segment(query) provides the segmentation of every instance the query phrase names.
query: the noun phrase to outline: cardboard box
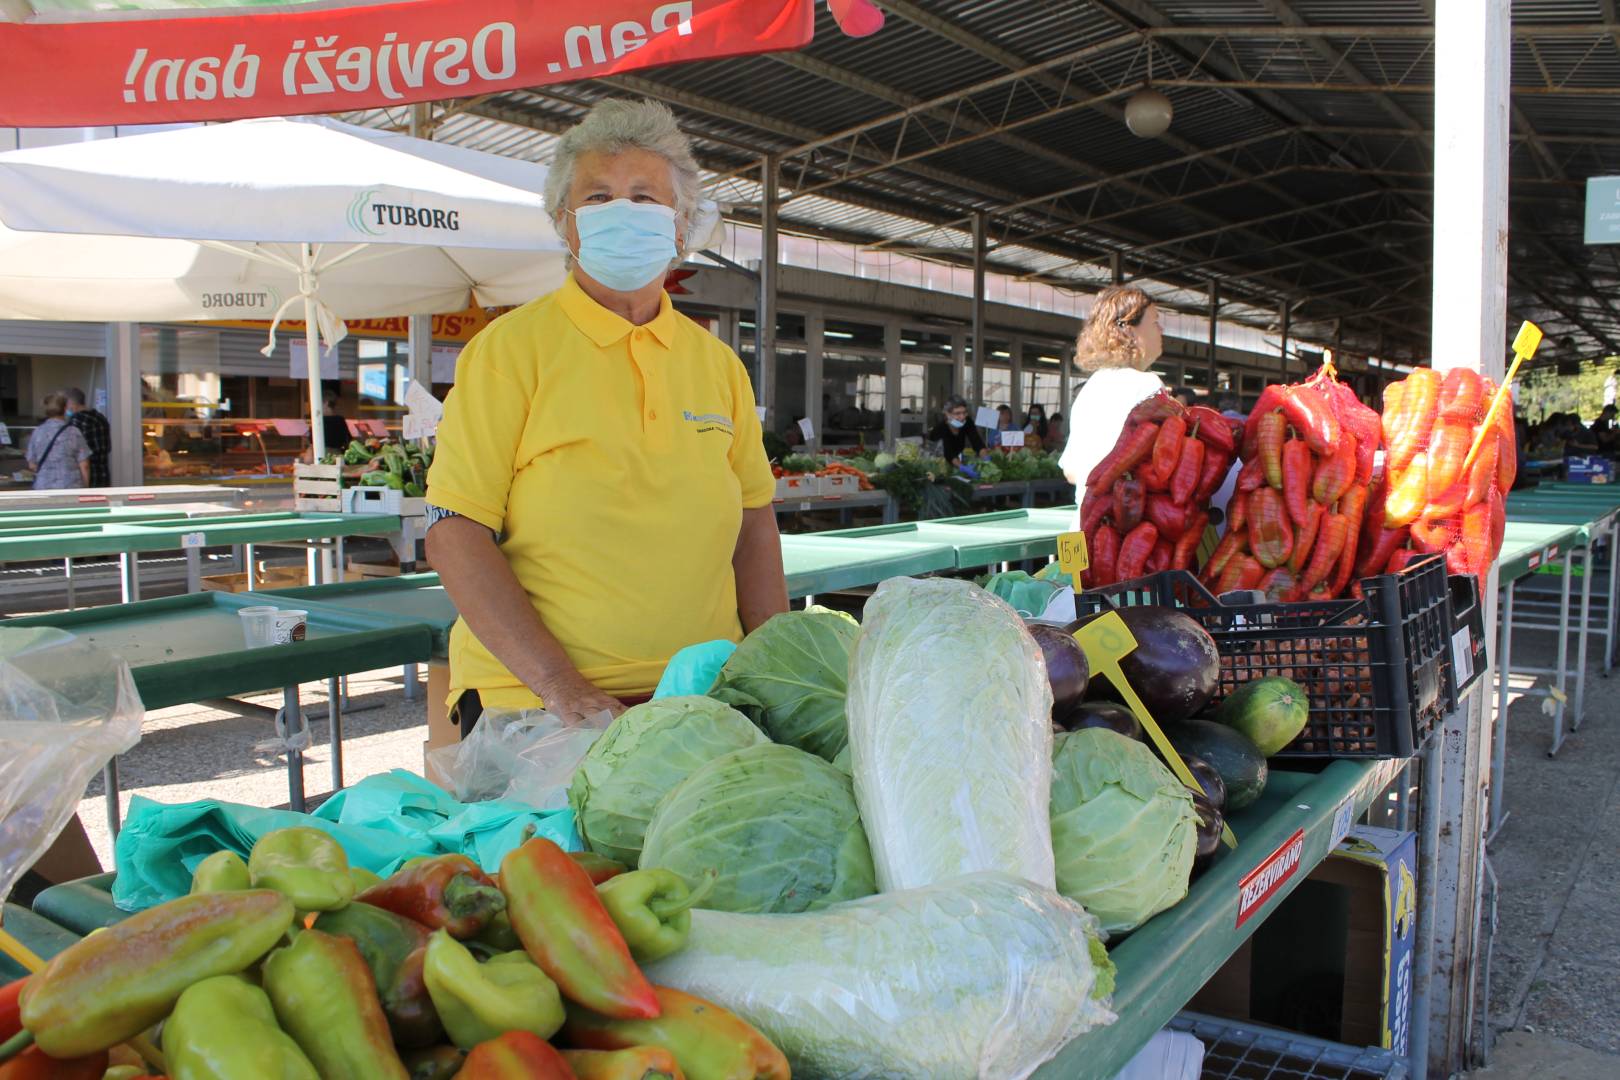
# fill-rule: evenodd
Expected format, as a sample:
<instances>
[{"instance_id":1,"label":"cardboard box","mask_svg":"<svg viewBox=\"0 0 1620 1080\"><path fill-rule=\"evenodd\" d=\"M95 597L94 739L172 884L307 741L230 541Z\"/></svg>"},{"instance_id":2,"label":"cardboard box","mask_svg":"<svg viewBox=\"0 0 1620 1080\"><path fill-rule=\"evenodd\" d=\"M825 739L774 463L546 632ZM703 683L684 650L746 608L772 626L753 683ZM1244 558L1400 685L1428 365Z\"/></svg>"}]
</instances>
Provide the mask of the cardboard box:
<instances>
[{"instance_id":1,"label":"cardboard box","mask_svg":"<svg viewBox=\"0 0 1620 1080\"><path fill-rule=\"evenodd\" d=\"M426 752L443 746L452 745L461 741L460 727L450 718L446 703L449 679L448 664L431 662L427 665L428 671L426 683L428 737L424 744L424 771L426 767Z\"/></svg>"},{"instance_id":2,"label":"cardboard box","mask_svg":"<svg viewBox=\"0 0 1620 1080\"><path fill-rule=\"evenodd\" d=\"M858 477L844 474L818 476L818 492L822 497L837 498L858 494L860 490L860 481Z\"/></svg>"},{"instance_id":3,"label":"cardboard box","mask_svg":"<svg viewBox=\"0 0 1620 1080\"><path fill-rule=\"evenodd\" d=\"M301 586L308 584L308 570L303 566L268 566L260 562L253 573L251 582L247 573L212 575L201 577L202 590L234 592L260 591Z\"/></svg>"},{"instance_id":4,"label":"cardboard box","mask_svg":"<svg viewBox=\"0 0 1620 1080\"><path fill-rule=\"evenodd\" d=\"M817 497L820 492L820 478L812 474L791 474L777 478L776 485L775 500L802 499Z\"/></svg>"},{"instance_id":5,"label":"cardboard box","mask_svg":"<svg viewBox=\"0 0 1620 1080\"><path fill-rule=\"evenodd\" d=\"M1611 459L1595 456L1568 456L1565 461L1568 481L1572 483L1606 484L1614 482L1615 467Z\"/></svg>"},{"instance_id":6,"label":"cardboard box","mask_svg":"<svg viewBox=\"0 0 1620 1080\"><path fill-rule=\"evenodd\" d=\"M1412 957L1416 924L1416 839L1413 833L1356 825L1328 858L1287 898L1186 1006L1190 1009L1230 1018L1267 1024L1336 1042L1407 1052L1412 994Z\"/></svg>"}]
</instances>

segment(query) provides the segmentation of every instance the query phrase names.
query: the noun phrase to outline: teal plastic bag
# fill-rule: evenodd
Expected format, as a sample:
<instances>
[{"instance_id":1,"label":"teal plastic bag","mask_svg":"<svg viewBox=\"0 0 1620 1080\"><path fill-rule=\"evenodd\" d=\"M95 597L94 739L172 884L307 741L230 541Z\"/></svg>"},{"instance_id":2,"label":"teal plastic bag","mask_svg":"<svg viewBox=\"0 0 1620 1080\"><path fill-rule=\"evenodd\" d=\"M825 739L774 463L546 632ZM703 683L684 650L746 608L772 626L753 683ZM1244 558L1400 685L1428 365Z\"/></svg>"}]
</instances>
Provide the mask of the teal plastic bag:
<instances>
[{"instance_id":1,"label":"teal plastic bag","mask_svg":"<svg viewBox=\"0 0 1620 1080\"><path fill-rule=\"evenodd\" d=\"M1020 616L1027 618L1039 618L1050 603L1052 599L1064 586L1055 582L1038 579L1022 571L1008 571L993 575L986 581L984 588L1009 603Z\"/></svg>"},{"instance_id":2,"label":"teal plastic bag","mask_svg":"<svg viewBox=\"0 0 1620 1080\"><path fill-rule=\"evenodd\" d=\"M654 699L673 696L704 695L712 688L724 665L738 647L730 641L716 640L686 647L675 654L668 664L653 695Z\"/></svg>"}]
</instances>

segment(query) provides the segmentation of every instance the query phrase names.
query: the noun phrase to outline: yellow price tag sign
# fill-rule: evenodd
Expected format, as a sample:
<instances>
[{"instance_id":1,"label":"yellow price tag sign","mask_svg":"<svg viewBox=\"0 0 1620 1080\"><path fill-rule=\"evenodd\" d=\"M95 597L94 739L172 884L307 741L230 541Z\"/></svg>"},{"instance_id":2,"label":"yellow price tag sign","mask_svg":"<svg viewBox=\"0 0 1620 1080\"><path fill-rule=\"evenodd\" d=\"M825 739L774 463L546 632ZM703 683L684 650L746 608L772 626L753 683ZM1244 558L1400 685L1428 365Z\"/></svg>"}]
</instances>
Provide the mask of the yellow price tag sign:
<instances>
[{"instance_id":1,"label":"yellow price tag sign","mask_svg":"<svg viewBox=\"0 0 1620 1080\"><path fill-rule=\"evenodd\" d=\"M1512 346L1513 352L1518 356L1528 359L1534 355L1543 339L1543 332L1533 323L1525 320L1517 333Z\"/></svg>"},{"instance_id":2,"label":"yellow price tag sign","mask_svg":"<svg viewBox=\"0 0 1620 1080\"><path fill-rule=\"evenodd\" d=\"M1127 680L1119 662L1137 648L1137 642L1117 611L1108 611L1082 627L1073 634L1085 653L1094 679L1099 673L1107 677L1124 698L1127 706L1136 717L1170 769L1183 784L1194 791L1203 790ZM1223 818L1223 841L1229 847L1236 847L1236 837Z\"/></svg>"},{"instance_id":3,"label":"yellow price tag sign","mask_svg":"<svg viewBox=\"0 0 1620 1080\"><path fill-rule=\"evenodd\" d=\"M1078 583L1082 573L1089 565L1089 557L1084 533L1079 531L1060 533L1057 538L1057 560L1061 571Z\"/></svg>"}]
</instances>

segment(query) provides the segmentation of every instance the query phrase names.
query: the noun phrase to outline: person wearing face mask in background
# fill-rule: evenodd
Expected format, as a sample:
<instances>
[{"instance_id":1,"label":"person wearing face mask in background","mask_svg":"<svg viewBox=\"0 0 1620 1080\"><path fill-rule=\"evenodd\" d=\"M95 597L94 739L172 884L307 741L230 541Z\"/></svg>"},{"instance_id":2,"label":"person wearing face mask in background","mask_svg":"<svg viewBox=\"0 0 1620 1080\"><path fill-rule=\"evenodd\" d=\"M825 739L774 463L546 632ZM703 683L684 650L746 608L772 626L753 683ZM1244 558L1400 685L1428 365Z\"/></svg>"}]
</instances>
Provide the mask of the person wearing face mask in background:
<instances>
[{"instance_id":1,"label":"person wearing face mask in background","mask_svg":"<svg viewBox=\"0 0 1620 1080\"><path fill-rule=\"evenodd\" d=\"M651 101L606 100L560 139L547 179L545 202L573 258L564 286L495 320L465 347L445 409L428 483L427 554L460 613L450 642L450 705L465 735L483 712L545 709L569 724L622 709L651 695L672 655L688 645L722 639L734 641L788 606L773 500L774 487L748 373L730 347L674 309L664 289L666 274L689 250L702 245L717 221L712 205L699 203L699 167L669 108Z\"/></svg>"},{"instance_id":2,"label":"person wearing face mask in background","mask_svg":"<svg viewBox=\"0 0 1620 1080\"><path fill-rule=\"evenodd\" d=\"M984 451L984 444L977 427L969 422L967 401L954 395L946 401L942 418L928 433L926 437L929 442L939 442L942 447L942 455L949 464L959 465L964 448L969 446L976 452Z\"/></svg>"},{"instance_id":3,"label":"person wearing face mask in background","mask_svg":"<svg viewBox=\"0 0 1620 1080\"><path fill-rule=\"evenodd\" d=\"M1043 405L1037 403L1031 405L1026 413L1023 429L1026 436L1026 445L1038 448L1045 446L1050 430Z\"/></svg>"}]
</instances>

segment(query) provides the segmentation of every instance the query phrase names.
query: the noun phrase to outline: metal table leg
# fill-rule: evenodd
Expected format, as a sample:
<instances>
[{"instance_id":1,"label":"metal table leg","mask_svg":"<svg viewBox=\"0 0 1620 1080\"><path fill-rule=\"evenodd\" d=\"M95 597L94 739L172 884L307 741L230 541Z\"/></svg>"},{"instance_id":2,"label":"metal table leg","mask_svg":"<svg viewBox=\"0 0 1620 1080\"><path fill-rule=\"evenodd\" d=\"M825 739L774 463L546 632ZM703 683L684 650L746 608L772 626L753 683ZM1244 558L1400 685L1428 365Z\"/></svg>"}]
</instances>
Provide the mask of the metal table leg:
<instances>
[{"instance_id":1,"label":"metal table leg","mask_svg":"<svg viewBox=\"0 0 1620 1080\"><path fill-rule=\"evenodd\" d=\"M73 561L70 557L64 559L65 582L67 595L67 606L68 610L76 609L76 584L73 571Z\"/></svg>"},{"instance_id":2,"label":"metal table leg","mask_svg":"<svg viewBox=\"0 0 1620 1080\"><path fill-rule=\"evenodd\" d=\"M344 788L342 753L342 706L340 680L334 676L328 682L329 705L328 710L332 789L334 792Z\"/></svg>"},{"instance_id":3,"label":"metal table leg","mask_svg":"<svg viewBox=\"0 0 1620 1080\"><path fill-rule=\"evenodd\" d=\"M285 686L283 711L276 716L277 735L284 740L291 740L296 732L307 729L300 707L298 685ZM302 751L289 743L287 747L288 761L289 804L291 810L301 813L305 811L305 801Z\"/></svg>"},{"instance_id":4,"label":"metal table leg","mask_svg":"<svg viewBox=\"0 0 1620 1080\"><path fill-rule=\"evenodd\" d=\"M121 811L117 756L112 756L103 768L104 792L107 819L110 835L116 839L121 827Z\"/></svg>"},{"instance_id":5,"label":"metal table leg","mask_svg":"<svg viewBox=\"0 0 1620 1080\"><path fill-rule=\"evenodd\" d=\"M344 578L345 569L344 550L345 538L340 535L335 538L335 557L336 565L333 580L341 582Z\"/></svg>"},{"instance_id":6,"label":"metal table leg","mask_svg":"<svg viewBox=\"0 0 1620 1080\"><path fill-rule=\"evenodd\" d=\"M255 545L247 542L244 547L246 565L245 570L247 584L250 591L255 587L254 573L255 561Z\"/></svg>"},{"instance_id":7,"label":"metal table leg","mask_svg":"<svg viewBox=\"0 0 1620 1080\"><path fill-rule=\"evenodd\" d=\"M187 593L195 593L201 591L201 550L193 547L185 549Z\"/></svg>"},{"instance_id":8,"label":"metal table leg","mask_svg":"<svg viewBox=\"0 0 1620 1080\"><path fill-rule=\"evenodd\" d=\"M1564 741L1564 720L1567 697L1565 693L1568 646L1570 596L1570 579L1572 570L1573 552L1573 548L1563 552L1563 563L1556 670L1556 684L1554 696L1557 703L1554 718L1554 739L1548 753L1549 757L1556 754Z\"/></svg>"},{"instance_id":9,"label":"metal table leg","mask_svg":"<svg viewBox=\"0 0 1620 1080\"><path fill-rule=\"evenodd\" d=\"M1497 709L1494 727L1494 742L1490 781L1489 824L1487 835L1487 842L1495 836L1505 822L1508 815L1502 812L1502 787L1504 779L1506 731L1509 706L1509 677L1511 666L1511 630L1513 615L1515 582L1502 582L1503 603L1499 633L1497 687Z\"/></svg>"},{"instance_id":10,"label":"metal table leg","mask_svg":"<svg viewBox=\"0 0 1620 1080\"><path fill-rule=\"evenodd\" d=\"M403 696L405 701L416 701L421 692L418 665L414 664L404 665L403 674L404 678L403 689Z\"/></svg>"},{"instance_id":11,"label":"metal table leg","mask_svg":"<svg viewBox=\"0 0 1620 1080\"><path fill-rule=\"evenodd\" d=\"M1617 605L1620 601L1620 515L1617 515L1609 536L1609 576L1607 599L1605 645L1602 672L1606 676L1613 666L1617 625Z\"/></svg>"},{"instance_id":12,"label":"metal table leg","mask_svg":"<svg viewBox=\"0 0 1620 1080\"><path fill-rule=\"evenodd\" d=\"M138 555L133 552L121 552L120 557L121 597L122 603L133 603L139 599L139 584Z\"/></svg>"},{"instance_id":13,"label":"metal table leg","mask_svg":"<svg viewBox=\"0 0 1620 1080\"><path fill-rule=\"evenodd\" d=\"M1584 719L1584 688L1586 673L1587 646L1590 633L1589 617L1591 581L1594 570L1593 563L1594 544L1589 534L1583 557L1583 566L1579 640L1577 648L1576 685L1573 716L1570 730L1577 730Z\"/></svg>"}]
</instances>

